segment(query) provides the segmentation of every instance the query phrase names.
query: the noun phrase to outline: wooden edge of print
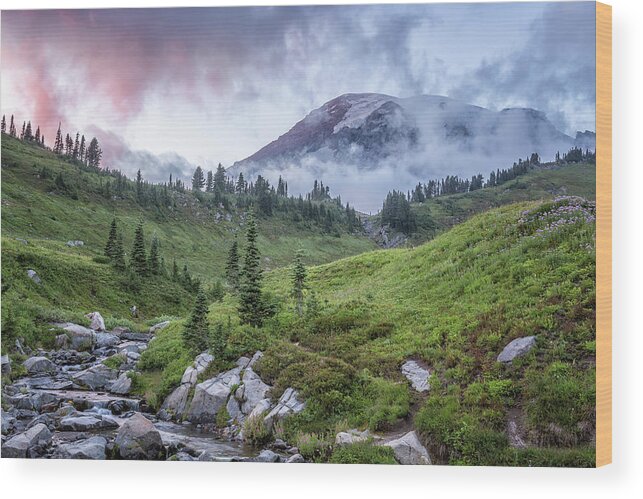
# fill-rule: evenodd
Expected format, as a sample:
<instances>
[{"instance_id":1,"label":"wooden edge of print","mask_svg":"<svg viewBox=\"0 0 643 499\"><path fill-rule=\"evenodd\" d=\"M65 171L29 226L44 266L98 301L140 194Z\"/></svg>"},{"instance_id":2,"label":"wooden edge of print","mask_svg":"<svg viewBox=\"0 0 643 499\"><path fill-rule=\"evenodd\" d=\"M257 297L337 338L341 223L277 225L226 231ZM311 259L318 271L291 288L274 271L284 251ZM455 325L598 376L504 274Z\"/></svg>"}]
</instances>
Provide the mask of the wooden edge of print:
<instances>
[{"instance_id":1,"label":"wooden edge of print","mask_svg":"<svg viewBox=\"0 0 643 499\"><path fill-rule=\"evenodd\" d=\"M596 169L597 230L596 235L596 329L596 467L612 463L612 273L612 102L612 6L596 2Z\"/></svg>"}]
</instances>

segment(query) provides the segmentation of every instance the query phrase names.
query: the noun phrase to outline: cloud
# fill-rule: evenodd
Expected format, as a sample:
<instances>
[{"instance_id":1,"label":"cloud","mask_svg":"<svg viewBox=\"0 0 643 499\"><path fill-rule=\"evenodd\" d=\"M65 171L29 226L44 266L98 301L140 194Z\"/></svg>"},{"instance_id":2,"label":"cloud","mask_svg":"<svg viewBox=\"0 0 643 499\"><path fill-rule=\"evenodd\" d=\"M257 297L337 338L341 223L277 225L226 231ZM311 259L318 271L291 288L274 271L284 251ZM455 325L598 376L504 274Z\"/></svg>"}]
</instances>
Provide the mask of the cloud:
<instances>
[{"instance_id":1,"label":"cloud","mask_svg":"<svg viewBox=\"0 0 643 499\"><path fill-rule=\"evenodd\" d=\"M542 16L532 22L525 44L507 56L484 61L450 92L453 97L481 103L490 107L505 106L520 106L531 107L544 112L557 127L570 133L580 129L595 129L595 12L593 3L587 2L578 4L562 2L553 4L547 4Z\"/></svg>"},{"instance_id":2,"label":"cloud","mask_svg":"<svg viewBox=\"0 0 643 499\"><path fill-rule=\"evenodd\" d=\"M89 131L97 137L104 152L102 160L102 166L114 170L119 170L131 178L135 178L139 168L146 181L157 183L166 182L171 174L173 179L190 180L196 166L183 157L174 152L167 152L159 154L155 154L149 151L132 149L124 138L112 132L95 127L90 127Z\"/></svg>"}]
</instances>

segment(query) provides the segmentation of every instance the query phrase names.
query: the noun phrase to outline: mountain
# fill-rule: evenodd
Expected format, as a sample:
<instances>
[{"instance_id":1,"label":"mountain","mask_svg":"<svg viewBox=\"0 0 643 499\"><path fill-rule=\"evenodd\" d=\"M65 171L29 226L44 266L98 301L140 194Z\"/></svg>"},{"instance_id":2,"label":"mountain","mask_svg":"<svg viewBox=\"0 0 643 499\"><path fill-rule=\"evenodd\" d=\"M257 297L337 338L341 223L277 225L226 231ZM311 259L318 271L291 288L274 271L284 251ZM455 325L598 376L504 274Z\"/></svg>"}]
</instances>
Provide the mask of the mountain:
<instances>
[{"instance_id":1,"label":"mountain","mask_svg":"<svg viewBox=\"0 0 643 499\"><path fill-rule=\"evenodd\" d=\"M498 112L461 102L447 97L427 95L405 98L373 93L341 95L312 111L283 135L250 156L234 164L230 169L231 173L261 174L270 178L270 173L296 170L329 179L338 174L352 175L382 169L395 169L396 173L386 179L396 178L398 183L387 188L410 188L416 181L449 174L467 176L509 166L519 158L537 152L545 159L553 158L557 150L563 152L578 144L584 148L593 148L593 132L580 132L576 139L558 130L542 112L527 108L509 108ZM350 188L369 189L380 202L383 190L369 184L366 177ZM339 192L344 197L349 198L349 192ZM371 206L360 206L368 211Z\"/></svg>"}]
</instances>

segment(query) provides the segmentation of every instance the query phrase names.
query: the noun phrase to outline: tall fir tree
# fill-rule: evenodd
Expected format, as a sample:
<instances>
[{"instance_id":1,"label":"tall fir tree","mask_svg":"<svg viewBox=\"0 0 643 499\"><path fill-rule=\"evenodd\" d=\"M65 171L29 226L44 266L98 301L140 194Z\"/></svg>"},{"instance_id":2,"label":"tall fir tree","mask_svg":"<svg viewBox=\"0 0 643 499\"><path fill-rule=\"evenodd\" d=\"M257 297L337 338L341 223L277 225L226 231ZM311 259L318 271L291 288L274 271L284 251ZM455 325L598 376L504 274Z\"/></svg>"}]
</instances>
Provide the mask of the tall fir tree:
<instances>
[{"instance_id":1,"label":"tall fir tree","mask_svg":"<svg viewBox=\"0 0 643 499\"><path fill-rule=\"evenodd\" d=\"M0 128L2 133L6 133L6 119L4 114L1 121Z\"/></svg>"},{"instance_id":2,"label":"tall fir tree","mask_svg":"<svg viewBox=\"0 0 643 499\"><path fill-rule=\"evenodd\" d=\"M305 282L307 275L307 270L303 263L303 252L301 249L296 252L292 273L292 295L295 300L295 309L298 315L301 317L303 316L304 298L304 289L307 287Z\"/></svg>"},{"instance_id":3,"label":"tall fir tree","mask_svg":"<svg viewBox=\"0 0 643 499\"><path fill-rule=\"evenodd\" d=\"M195 191L201 191L206 184L204 176L203 169L198 165L194 172L192 179L192 189Z\"/></svg>"},{"instance_id":4,"label":"tall fir tree","mask_svg":"<svg viewBox=\"0 0 643 499\"><path fill-rule=\"evenodd\" d=\"M10 120L9 135L13 137L16 137L16 129L14 120L14 116L12 113Z\"/></svg>"},{"instance_id":5,"label":"tall fir tree","mask_svg":"<svg viewBox=\"0 0 643 499\"><path fill-rule=\"evenodd\" d=\"M178 266L176 260L177 259L173 259L172 274L172 279L173 281L178 282L179 280L179 273Z\"/></svg>"},{"instance_id":6,"label":"tall fir tree","mask_svg":"<svg viewBox=\"0 0 643 499\"><path fill-rule=\"evenodd\" d=\"M79 149L79 160L84 163L85 163L86 159L86 147L85 136L83 135L82 134Z\"/></svg>"},{"instance_id":7,"label":"tall fir tree","mask_svg":"<svg viewBox=\"0 0 643 499\"><path fill-rule=\"evenodd\" d=\"M102 151L95 136L91 140L86 152L87 165L95 168L99 168L102 157ZM71 148L73 151L73 142L70 137L71 144Z\"/></svg>"},{"instance_id":8,"label":"tall fir tree","mask_svg":"<svg viewBox=\"0 0 643 499\"><path fill-rule=\"evenodd\" d=\"M54 146L54 152L57 154L62 154L63 150L63 142L61 128L61 124L59 121L59 126L56 135Z\"/></svg>"},{"instance_id":9,"label":"tall fir tree","mask_svg":"<svg viewBox=\"0 0 643 499\"><path fill-rule=\"evenodd\" d=\"M260 253L257 244L258 231L254 214L252 212L247 220L246 244L246 248L240 282L239 315L242 322L248 324L258 327L262 326L264 315L264 311L261 288L262 280L262 270L260 267Z\"/></svg>"},{"instance_id":10,"label":"tall fir tree","mask_svg":"<svg viewBox=\"0 0 643 499\"><path fill-rule=\"evenodd\" d=\"M207 175L206 186L206 192L210 192L209 193L213 192L213 175L212 171L208 171Z\"/></svg>"},{"instance_id":11,"label":"tall fir tree","mask_svg":"<svg viewBox=\"0 0 643 499\"><path fill-rule=\"evenodd\" d=\"M153 275L160 275L160 244L157 236L154 235L151 242L150 251L148 261L148 268L149 272Z\"/></svg>"},{"instance_id":12,"label":"tall fir tree","mask_svg":"<svg viewBox=\"0 0 643 499\"><path fill-rule=\"evenodd\" d=\"M239 256L238 247L238 243L235 237L228 253L226 264L226 277L228 284L233 290L235 293L239 290L240 276Z\"/></svg>"},{"instance_id":13,"label":"tall fir tree","mask_svg":"<svg viewBox=\"0 0 643 499\"><path fill-rule=\"evenodd\" d=\"M111 223L108 238L104 252L104 255L112 260L113 260L115 252L115 248L117 240L118 235L117 224L116 218L114 218Z\"/></svg>"},{"instance_id":14,"label":"tall fir tree","mask_svg":"<svg viewBox=\"0 0 643 499\"><path fill-rule=\"evenodd\" d=\"M143 202L144 194L143 188L144 186L143 181L143 177L140 169L138 169L136 176L136 197L138 202L141 203Z\"/></svg>"},{"instance_id":15,"label":"tall fir tree","mask_svg":"<svg viewBox=\"0 0 643 499\"><path fill-rule=\"evenodd\" d=\"M145 276L148 270L147 265L147 260L145 248L143 225L142 220L138 225L135 231L134 241L130 260L130 264L133 271L140 276Z\"/></svg>"},{"instance_id":16,"label":"tall fir tree","mask_svg":"<svg viewBox=\"0 0 643 499\"><path fill-rule=\"evenodd\" d=\"M207 300L204 292L200 291L197 295L194 307L189 319L184 326L182 337L184 345L191 353L196 354L203 352L209 347L209 325L207 317L208 309Z\"/></svg>"},{"instance_id":17,"label":"tall fir tree","mask_svg":"<svg viewBox=\"0 0 643 499\"><path fill-rule=\"evenodd\" d=\"M219 163L213 178L213 191L223 193L225 190L226 181L225 168Z\"/></svg>"}]
</instances>

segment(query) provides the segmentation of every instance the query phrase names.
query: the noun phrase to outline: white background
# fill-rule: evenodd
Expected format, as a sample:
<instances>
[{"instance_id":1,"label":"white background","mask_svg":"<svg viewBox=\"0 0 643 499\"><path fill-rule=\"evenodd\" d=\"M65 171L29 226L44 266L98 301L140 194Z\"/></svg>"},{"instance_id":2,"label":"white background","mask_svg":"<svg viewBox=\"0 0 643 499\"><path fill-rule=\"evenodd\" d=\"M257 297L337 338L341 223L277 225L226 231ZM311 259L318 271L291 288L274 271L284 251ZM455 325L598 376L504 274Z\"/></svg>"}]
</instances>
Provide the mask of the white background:
<instances>
[{"instance_id":1,"label":"white background","mask_svg":"<svg viewBox=\"0 0 643 499\"><path fill-rule=\"evenodd\" d=\"M108 497L223 497L230 496L338 498L347 497L398 497L404 495L423 497L499 497L544 498L643 497L643 468L641 428L643 391L639 366L643 352L643 330L639 326L641 266L642 207L637 202L643 198L643 151L642 120L643 2L636 0L612 0L613 9L614 114L613 261L614 441L613 464L596 470L423 467L308 465L289 466L264 464L111 462L0 460L0 493L4 497L87 497L93 499ZM180 6L178 1L150 0L56 1L0 0L1 9L71 7L129 7ZM243 0L235 4L261 5L315 3L309 0ZM232 5L236 2L190 0L185 5ZM329 0L321 0L316 3L347 3ZM349 3L369 3L353 0Z\"/></svg>"}]
</instances>

